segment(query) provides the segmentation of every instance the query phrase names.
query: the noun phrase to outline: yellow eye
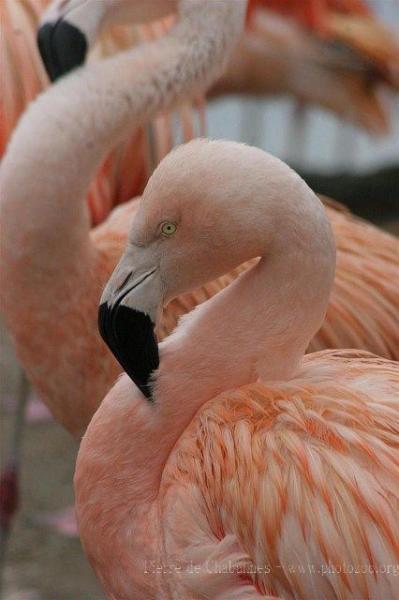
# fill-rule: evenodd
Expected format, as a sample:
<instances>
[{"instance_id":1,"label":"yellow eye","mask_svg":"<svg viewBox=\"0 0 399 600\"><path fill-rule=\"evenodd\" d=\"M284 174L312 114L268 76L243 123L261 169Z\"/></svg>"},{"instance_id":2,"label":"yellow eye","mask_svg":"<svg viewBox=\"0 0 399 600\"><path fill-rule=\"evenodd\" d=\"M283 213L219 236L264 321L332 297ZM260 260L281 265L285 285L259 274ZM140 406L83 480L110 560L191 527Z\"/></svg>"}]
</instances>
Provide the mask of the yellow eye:
<instances>
[{"instance_id":1,"label":"yellow eye","mask_svg":"<svg viewBox=\"0 0 399 600\"><path fill-rule=\"evenodd\" d=\"M177 227L175 223L171 222L163 222L161 226L161 233L165 236L169 236L173 235L176 231Z\"/></svg>"}]
</instances>

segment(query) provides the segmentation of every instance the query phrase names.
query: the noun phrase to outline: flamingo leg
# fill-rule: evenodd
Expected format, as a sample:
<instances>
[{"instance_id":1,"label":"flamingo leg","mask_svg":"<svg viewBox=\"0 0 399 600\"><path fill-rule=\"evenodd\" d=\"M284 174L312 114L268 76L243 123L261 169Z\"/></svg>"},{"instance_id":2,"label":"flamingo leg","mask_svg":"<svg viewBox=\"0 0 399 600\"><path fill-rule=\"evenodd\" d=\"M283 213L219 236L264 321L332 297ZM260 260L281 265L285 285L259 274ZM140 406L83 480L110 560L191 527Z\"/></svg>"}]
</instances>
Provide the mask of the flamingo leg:
<instances>
[{"instance_id":1,"label":"flamingo leg","mask_svg":"<svg viewBox=\"0 0 399 600\"><path fill-rule=\"evenodd\" d=\"M29 390L29 384L23 370L21 369L16 409L12 429L10 446L7 460L0 477L0 598L2 587L7 548L11 532L12 523L19 506L20 490L19 492L20 469L19 470L21 455L22 441Z\"/></svg>"}]
</instances>

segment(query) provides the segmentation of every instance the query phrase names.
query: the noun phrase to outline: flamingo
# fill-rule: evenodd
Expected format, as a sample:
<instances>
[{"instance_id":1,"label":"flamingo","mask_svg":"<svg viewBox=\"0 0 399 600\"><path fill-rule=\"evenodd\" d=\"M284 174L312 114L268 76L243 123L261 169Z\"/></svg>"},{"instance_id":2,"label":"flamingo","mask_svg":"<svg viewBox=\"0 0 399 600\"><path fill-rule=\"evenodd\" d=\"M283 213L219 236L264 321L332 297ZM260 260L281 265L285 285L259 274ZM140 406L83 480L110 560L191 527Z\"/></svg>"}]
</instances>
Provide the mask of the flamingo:
<instances>
[{"instance_id":1,"label":"flamingo","mask_svg":"<svg viewBox=\"0 0 399 600\"><path fill-rule=\"evenodd\" d=\"M341 74L334 54L325 48L323 62L319 65L317 59L318 45L292 24L280 25L269 35L276 22L262 16L256 20L257 29L252 28L242 39L225 74L211 89L212 95L233 91L259 93L289 92L311 102L326 103L337 112L347 111L347 106L358 106L349 112L349 118L359 116L360 122L372 131L383 131L387 125L385 116L371 88L366 91L355 73ZM76 313L76 304L65 305L68 316L60 330L52 329L48 345L48 355L40 366L35 355L43 353L43 345L32 343L23 327L32 325L32 331L42 340L45 317L36 320L32 315L23 321L30 308L34 311L41 302L36 285L32 292L37 294L36 301L29 303L22 315L18 311L20 293L25 294L33 274L29 273L24 282L22 276L14 290L4 292L16 304L12 313L19 323L17 327L17 344L25 364L34 363L28 370L36 372L31 378L58 419L77 437L81 434L99 402L111 385L119 369L109 356L104 354L94 332L95 291L87 290L87 323L93 323L87 334L85 323L81 328ZM385 343L385 338L394 337L391 328L393 310L390 306L395 306L394 281L389 275L395 271L386 268L385 261L391 262L396 250L383 235L363 227L360 222L353 222L351 233L360 240L361 252L357 259L357 272L348 264L346 278L362 284L359 291L363 298L370 295L370 300L358 315L346 310L337 328L341 330L338 335L329 328L320 334L316 348L343 343L347 337L345 320L351 322L353 344L363 347L369 344L377 351L390 355L396 346ZM5 80L4 94L1 98L0 143L2 153L9 134L23 108L48 82L36 50L33 33L42 7L48 0L17 2L6 0L0 5L2 34L0 38ZM96 223L103 220L116 200L124 201L141 191L148 169L143 131L138 128L127 146L124 142L103 166L90 186L89 197L90 221ZM91 240L105 271L94 274L99 290L121 254L130 220L137 203L132 202L125 209L115 213L104 226L91 232ZM179 315L219 290L240 270L176 301L165 314L160 336L173 328ZM97 48L97 55L132 45L133 37L131 30L111 32ZM376 277L381 279L376 315L359 325L358 321L375 308L373 283L362 274L362 261L374 261ZM320 95L320 86L303 86L298 69L307 60L305 72L314 71L314 80L323 76L325 84ZM88 363L88 357L102 357L104 376L93 382L93 370ZM160 140L158 156L165 155L169 134L155 123L155 132ZM78 373L76 395L68 396L71 387L64 388L64 377L68 374L73 378ZM58 342L63 339L66 344L79 340L79 349L58 348ZM189 137L191 129L186 119L188 109L181 109L182 122ZM366 248L371 235L378 249L370 254ZM44 195L39 210L46 220L47 209ZM345 288L338 296L346 304L348 292ZM254 73L255 77L243 79L240 74ZM58 291L62 293L63 283L58 279ZM382 330L380 336L374 336L374 328ZM59 369L56 376L52 369L55 363ZM168 125L168 120L163 117L160 125ZM331 310L332 321L338 319ZM49 385L48 377L53 377L53 384ZM6 470L4 482L10 474ZM68 325L72 328L65 334Z\"/></svg>"},{"instance_id":2,"label":"flamingo","mask_svg":"<svg viewBox=\"0 0 399 600\"><path fill-rule=\"evenodd\" d=\"M30 380L57 419L76 435L82 433L103 396L119 372L119 367L108 355L96 332L96 312L101 289L115 265L126 235L129 219L136 209L137 199L128 203L97 230L90 232L88 214L83 198L94 170L108 150L131 130L184 97L191 97L219 75L240 33L245 18L245 2L196 2L185 0L179 4L181 18L171 34L148 45L139 47L90 67L48 90L32 104L18 126L1 165L1 219L3 230L1 242L2 309L9 329L15 339L20 360ZM212 286L191 300L196 302L214 290ZM43 165L44 176L38 176L38 165ZM125 76L125 67L132 68L130 76ZM176 312L182 311L180 300Z\"/></svg>"},{"instance_id":3,"label":"flamingo","mask_svg":"<svg viewBox=\"0 0 399 600\"><path fill-rule=\"evenodd\" d=\"M335 253L334 237L324 207L303 180L284 163L261 150L232 142L201 140L189 142L168 155L151 176L132 224L126 250L104 290L99 311L100 332L126 372L101 403L81 442L74 478L77 516L82 543L109 599L196 598L251 599L268 597L293 598L397 598L397 564L399 556L399 364L355 349L303 354L324 320L334 279ZM184 317L171 335L158 345L153 331L164 304L178 295L220 276L250 258L261 257L246 273Z\"/></svg>"},{"instance_id":4,"label":"flamingo","mask_svg":"<svg viewBox=\"0 0 399 600\"><path fill-rule=\"evenodd\" d=\"M399 47L396 35L385 32L384 39L377 21L370 21L373 25L366 34L362 29L351 37L347 32L352 32L351 21L348 16L345 40L341 32L337 31L332 44L311 34L295 22L266 10L257 10L240 41L227 70L211 89L209 95L232 93L258 96L287 94L303 105L314 105L330 111L341 119L346 120L366 129L370 134L381 135L390 131L389 113L381 98L381 90L383 86L396 91L399 87L399 80L394 78L392 65L399 65Z\"/></svg>"},{"instance_id":5,"label":"flamingo","mask_svg":"<svg viewBox=\"0 0 399 600\"><path fill-rule=\"evenodd\" d=\"M97 304L104 284L121 256L131 221L138 205L137 198L117 208L104 223L91 231L83 199L92 174L111 145L162 107L166 108L182 93L190 92L197 48L188 41L189 51L181 41L182 59L187 67L183 89L175 87L164 95L168 80L176 83L172 58L167 51L183 28L190 39L190 24L198 34L198 47L211 42L212 34L219 53L206 58L214 66L206 71L206 78L216 76L217 64L226 58L227 49L223 31L232 46L240 18L238 2L214 4L188 2L193 12L179 23L177 32L144 47L138 47L72 74L49 89L32 104L17 127L1 168L1 219L3 231L0 242L1 268L1 307L20 359L30 381L58 421L77 437L83 433L100 402L120 372L120 368L98 338L96 327ZM398 331L396 317L398 298L398 242L392 237L342 211L328 208L338 247L337 277L326 320L308 350L351 347L370 350L384 357L399 357ZM216 281L177 299L166 309L159 333L161 337L172 330L180 316L227 285L238 273L248 268L250 262ZM221 13L230 9L235 25ZM196 18L206 31L204 40ZM131 99L131 110L126 110L126 98ZM153 86L159 79L160 93ZM205 86L202 71L198 76ZM224 26L219 31L219 17Z\"/></svg>"}]
</instances>

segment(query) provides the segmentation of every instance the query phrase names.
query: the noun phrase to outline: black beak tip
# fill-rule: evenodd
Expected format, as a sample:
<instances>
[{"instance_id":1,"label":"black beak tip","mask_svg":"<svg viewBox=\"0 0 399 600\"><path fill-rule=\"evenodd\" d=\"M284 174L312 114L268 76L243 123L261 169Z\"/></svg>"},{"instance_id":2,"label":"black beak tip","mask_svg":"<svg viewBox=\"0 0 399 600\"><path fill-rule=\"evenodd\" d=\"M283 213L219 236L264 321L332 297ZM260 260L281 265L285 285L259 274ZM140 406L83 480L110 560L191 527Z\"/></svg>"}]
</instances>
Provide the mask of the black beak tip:
<instances>
[{"instance_id":1,"label":"black beak tip","mask_svg":"<svg viewBox=\"0 0 399 600\"><path fill-rule=\"evenodd\" d=\"M37 36L38 45L41 56L47 72L51 81L54 81L68 72L84 63L87 51L87 42L85 36L78 28L64 20L59 20L54 23L46 23L39 28Z\"/></svg>"},{"instance_id":2,"label":"black beak tip","mask_svg":"<svg viewBox=\"0 0 399 600\"><path fill-rule=\"evenodd\" d=\"M155 336L153 323L147 314L122 305L110 308L107 303L102 303L99 308L98 319L99 330L102 337L122 367L132 380L148 399L151 399L151 377L153 373L159 366L159 357L157 341Z\"/></svg>"}]
</instances>

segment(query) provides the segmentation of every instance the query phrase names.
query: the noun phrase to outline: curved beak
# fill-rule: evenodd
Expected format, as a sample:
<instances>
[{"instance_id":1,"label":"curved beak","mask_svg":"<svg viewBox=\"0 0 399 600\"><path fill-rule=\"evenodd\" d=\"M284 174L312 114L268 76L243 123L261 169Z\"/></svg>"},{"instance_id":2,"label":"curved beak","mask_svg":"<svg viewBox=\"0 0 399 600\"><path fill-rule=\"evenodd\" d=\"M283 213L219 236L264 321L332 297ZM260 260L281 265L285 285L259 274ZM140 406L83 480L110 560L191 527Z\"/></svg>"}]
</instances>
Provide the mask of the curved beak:
<instances>
[{"instance_id":1,"label":"curved beak","mask_svg":"<svg viewBox=\"0 0 399 600\"><path fill-rule=\"evenodd\" d=\"M79 29L65 21L60 20L53 24L47 23L41 26L38 32L38 44L40 53L49 78L53 82L63 75L84 63L87 51L87 42L84 34Z\"/></svg>"},{"instance_id":2,"label":"curved beak","mask_svg":"<svg viewBox=\"0 0 399 600\"><path fill-rule=\"evenodd\" d=\"M100 303L98 319L100 334L124 370L147 398L151 399L151 376L159 365L159 357L157 341L154 331L157 317L162 306L162 287L158 269L154 267L149 267L130 269L124 265L131 262L124 256L111 277L103 293Z\"/></svg>"},{"instance_id":3,"label":"curved beak","mask_svg":"<svg viewBox=\"0 0 399 600\"><path fill-rule=\"evenodd\" d=\"M38 33L38 47L51 82L84 63L88 51L96 41L99 31L107 24L121 24L146 22L161 18L176 11L176 0L162 0L162 2L137 2L126 0L53 0L44 14Z\"/></svg>"},{"instance_id":4,"label":"curved beak","mask_svg":"<svg viewBox=\"0 0 399 600\"><path fill-rule=\"evenodd\" d=\"M102 0L95 0L91 2L84 0L67 0L63 2L53 2L45 13L37 37L40 54L51 81L55 80L84 63L89 47L94 43L106 11L106 6Z\"/></svg>"}]
</instances>

